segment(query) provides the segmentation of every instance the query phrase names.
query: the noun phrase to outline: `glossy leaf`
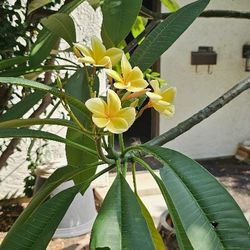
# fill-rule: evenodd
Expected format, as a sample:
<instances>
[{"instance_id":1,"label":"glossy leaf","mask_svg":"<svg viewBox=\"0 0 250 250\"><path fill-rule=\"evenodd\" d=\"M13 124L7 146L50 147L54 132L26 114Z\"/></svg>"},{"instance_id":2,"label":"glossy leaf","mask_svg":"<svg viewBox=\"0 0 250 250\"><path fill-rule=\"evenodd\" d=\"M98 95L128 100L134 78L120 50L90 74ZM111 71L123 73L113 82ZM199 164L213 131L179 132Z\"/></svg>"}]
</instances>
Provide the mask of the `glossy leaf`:
<instances>
[{"instance_id":1,"label":"glossy leaf","mask_svg":"<svg viewBox=\"0 0 250 250\"><path fill-rule=\"evenodd\" d=\"M114 44L116 46L128 35L130 31L132 26L136 19L140 10L142 2L141 0L122 0L124 1L118 0L105 0L101 6L103 15L103 23L102 30L105 30L106 38L108 37Z\"/></svg>"},{"instance_id":2,"label":"glossy leaf","mask_svg":"<svg viewBox=\"0 0 250 250\"><path fill-rule=\"evenodd\" d=\"M29 65L32 67L36 67L40 65L50 54L51 50L54 48L56 43L59 42L59 37L54 34L45 28L42 28L44 29L40 31L36 41L33 45L31 49L30 56Z\"/></svg>"},{"instance_id":3,"label":"glossy leaf","mask_svg":"<svg viewBox=\"0 0 250 250\"><path fill-rule=\"evenodd\" d=\"M128 184L122 175L118 173L118 174L107 194L94 224L91 237L90 249L98 249L100 248L120 250L126 249L133 250L143 249L144 250L155 249L151 236L141 210L140 206L137 201L136 197L130 188Z\"/></svg>"},{"instance_id":4,"label":"glossy leaf","mask_svg":"<svg viewBox=\"0 0 250 250\"><path fill-rule=\"evenodd\" d=\"M0 70L4 70L10 67L25 63L28 59L28 57L22 56L17 56L9 59L1 60L0 63Z\"/></svg>"},{"instance_id":5,"label":"glossy leaf","mask_svg":"<svg viewBox=\"0 0 250 250\"><path fill-rule=\"evenodd\" d=\"M76 34L75 27L74 23L72 19L68 14L62 13L56 13L46 18L42 19L42 24L55 35L64 39L70 45L72 45L75 41L76 43Z\"/></svg>"},{"instance_id":6,"label":"glossy leaf","mask_svg":"<svg viewBox=\"0 0 250 250\"><path fill-rule=\"evenodd\" d=\"M67 99L68 103L75 107L76 108L82 113L80 114L86 118L84 119L89 119L89 112L86 107L84 103L73 97L64 93L62 93L57 89L48 85L43 84L38 82L20 78L8 77L0 77L0 84L2 83L6 83L20 86L33 88L39 90L49 93L59 98L63 96L63 97Z\"/></svg>"},{"instance_id":7,"label":"glossy leaf","mask_svg":"<svg viewBox=\"0 0 250 250\"><path fill-rule=\"evenodd\" d=\"M37 66L49 55L51 50L53 49L55 45L58 40L58 36L53 35L52 32L45 28L39 32L38 38L36 42L33 45L31 49L30 64L32 66ZM59 11L61 13L69 14L83 2L86 0L74 0L72 1L71 1L67 4L63 5Z\"/></svg>"},{"instance_id":8,"label":"glossy leaf","mask_svg":"<svg viewBox=\"0 0 250 250\"><path fill-rule=\"evenodd\" d=\"M137 48L132 55L130 61L132 65L140 67L142 71L143 71L150 67L180 36L192 23L200 14L205 8L209 2L209 0L199 0L195 2L185 6L176 12L172 14L157 26L144 40L141 45L137 47Z\"/></svg>"},{"instance_id":9,"label":"glossy leaf","mask_svg":"<svg viewBox=\"0 0 250 250\"><path fill-rule=\"evenodd\" d=\"M155 227L154 222L149 212L141 200L139 196L137 196L137 200L141 208L142 213L145 220L147 224L151 237L152 238L155 249L160 250L165 250L165 246L160 234L159 233Z\"/></svg>"},{"instance_id":10,"label":"glossy leaf","mask_svg":"<svg viewBox=\"0 0 250 250\"><path fill-rule=\"evenodd\" d=\"M28 5L28 13L27 13L28 15L32 12L48 4L49 3L50 3L54 0L32 0Z\"/></svg>"},{"instance_id":11,"label":"glossy leaf","mask_svg":"<svg viewBox=\"0 0 250 250\"><path fill-rule=\"evenodd\" d=\"M2 123L0 120L0 128L15 128L28 127L36 125L50 125L63 126L68 127L76 131L81 132L81 131L79 128L75 123L65 119L47 119L33 118L30 118L26 119L16 119L4 121Z\"/></svg>"},{"instance_id":12,"label":"glossy leaf","mask_svg":"<svg viewBox=\"0 0 250 250\"><path fill-rule=\"evenodd\" d=\"M36 77L41 73L49 71L69 70L75 70L76 68L77 67L71 64L66 64L68 65L41 65L30 67L31 66L21 65L15 68L8 69L2 72L0 72L0 77L18 77L24 75L27 80L30 74L36 75Z\"/></svg>"},{"instance_id":13,"label":"glossy leaf","mask_svg":"<svg viewBox=\"0 0 250 250\"><path fill-rule=\"evenodd\" d=\"M69 79L65 85L65 92L84 102L90 98L89 81L86 71L81 68ZM92 163L97 161L97 157L91 154L87 153L83 154L82 151L70 146L71 145L66 145L66 153L67 161L69 165L78 166L83 163L86 164ZM68 128L66 138L69 140L93 150L96 150L95 141L85 135L70 128ZM89 178L95 174L96 169L92 169L87 173L85 173L74 178L74 183L79 183ZM78 111L78 110L71 106L73 112L78 118L86 127L91 129L88 120L84 119Z\"/></svg>"},{"instance_id":14,"label":"glossy leaf","mask_svg":"<svg viewBox=\"0 0 250 250\"><path fill-rule=\"evenodd\" d=\"M97 155L96 151L82 145L56 135L48 132L23 128L19 129L13 128L5 129L7 128L3 129L0 129L0 138L36 138L49 140L56 141L62 143L64 143L70 145L75 148L82 151L87 152L91 154L96 156Z\"/></svg>"},{"instance_id":15,"label":"glossy leaf","mask_svg":"<svg viewBox=\"0 0 250 250\"><path fill-rule=\"evenodd\" d=\"M18 227L18 233L9 233L4 240L1 245L0 249L9 250L17 249L22 250L28 250L32 249L41 250L45 250L56 229L62 219L75 196L79 192L80 186L75 186L62 191L43 203L40 207L36 209L26 221Z\"/></svg>"},{"instance_id":16,"label":"glossy leaf","mask_svg":"<svg viewBox=\"0 0 250 250\"><path fill-rule=\"evenodd\" d=\"M140 147L144 150L152 154L163 163L163 168L160 169L160 175L164 184L166 191L172 200L172 204L180 217L182 225L184 229L180 234L186 234L190 241L194 249L248 249L250 244L250 228L248 223L238 205L221 184L206 170L200 165L186 156L176 151L156 146L145 146ZM176 223L175 228L180 227Z\"/></svg>"},{"instance_id":17,"label":"glossy leaf","mask_svg":"<svg viewBox=\"0 0 250 250\"><path fill-rule=\"evenodd\" d=\"M140 16L139 15L136 19L136 20L131 29L131 32L134 38L135 38L145 30L145 26L147 22L146 19Z\"/></svg>"},{"instance_id":18,"label":"glossy leaf","mask_svg":"<svg viewBox=\"0 0 250 250\"><path fill-rule=\"evenodd\" d=\"M162 4L164 4L165 7L169 9L169 10L173 12L173 11L177 11L180 7L176 0L161 0Z\"/></svg>"},{"instance_id":19,"label":"glossy leaf","mask_svg":"<svg viewBox=\"0 0 250 250\"><path fill-rule=\"evenodd\" d=\"M45 94L43 93L45 92L36 91L35 92L30 94L26 96L17 103L14 105L3 114L0 117L0 122L9 120L11 119L15 119L20 118L25 114L32 108L33 108L35 104L37 104L38 101L42 99Z\"/></svg>"}]
</instances>

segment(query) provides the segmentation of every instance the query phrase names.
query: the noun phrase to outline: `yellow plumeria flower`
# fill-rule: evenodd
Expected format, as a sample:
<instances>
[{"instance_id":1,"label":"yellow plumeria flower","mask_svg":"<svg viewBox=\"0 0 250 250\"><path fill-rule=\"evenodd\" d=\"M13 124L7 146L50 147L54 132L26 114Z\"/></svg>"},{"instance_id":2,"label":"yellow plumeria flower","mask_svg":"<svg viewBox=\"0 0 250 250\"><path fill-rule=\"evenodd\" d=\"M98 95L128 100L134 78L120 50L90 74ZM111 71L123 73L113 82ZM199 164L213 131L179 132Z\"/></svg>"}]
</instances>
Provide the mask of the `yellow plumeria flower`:
<instances>
[{"instance_id":1,"label":"yellow plumeria flower","mask_svg":"<svg viewBox=\"0 0 250 250\"><path fill-rule=\"evenodd\" d=\"M104 128L109 131L115 134L119 134L124 132L128 130L135 120L136 113L135 108L131 107L123 108L121 106L121 102L117 94L112 90L108 90L107 99L107 104L103 99L99 98L91 98L85 103L87 108L93 113L92 118L95 125L100 128Z\"/></svg>"},{"instance_id":2,"label":"yellow plumeria flower","mask_svg":"<svg viewBox=\"0 0 250 250\"><path fill-rule=\"evenodd\" d=\"M171 117L175 112L175 108L173 104L174 99L176 94L176 88L172 87L161 90L159 87L159 84L157 80L153 80L149 82L152 87L154 92L147 92L146 94L150 99L149 104L148 102L148 107L152 107L157 111L164 115Z\"/></svg>"},{"instance_id":3,"label":"yellow plumeria flower","mask_svg":"<svg viewBox=\"0 0 250 250\"><path fill-rule=\"evenodd\" d=\"M122 56L121 64L121 68L122 74L118 74L116 71L108 69L106 71L107 74L115 80L114 87L118 89L125 89L130 92L137 92L142 90L148 86L148 85L147 81L143 79L143 74L141 70L137 67L132 68L125 55Z\"/></svg>"},{"instance_id":4,"label":"yellow plumeria flower","mask_svg":"<svg viewBox=\"0 0 250 250\"><path fill-rule=\"evenodd\" d=\"M111 48L107 50L100 40L96 37L92 37L91 42L91 48L78 44L74 44L73 50L77 57L79 57L79 61L83 63L94 65L98 67L101 67L112 68L112 64L113 65L117 64L121 59L123 53L121 49L115 48Z\"/></svg>"}]
</instances>

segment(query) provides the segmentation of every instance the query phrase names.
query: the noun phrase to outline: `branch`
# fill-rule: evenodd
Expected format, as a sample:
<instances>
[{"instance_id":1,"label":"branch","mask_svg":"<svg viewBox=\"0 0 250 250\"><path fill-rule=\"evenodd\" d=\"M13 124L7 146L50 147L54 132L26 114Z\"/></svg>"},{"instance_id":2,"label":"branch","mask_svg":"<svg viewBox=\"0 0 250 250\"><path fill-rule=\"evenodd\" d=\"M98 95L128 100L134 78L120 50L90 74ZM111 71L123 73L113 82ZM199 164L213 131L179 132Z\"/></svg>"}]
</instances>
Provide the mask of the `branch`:
<instances>
[{"instance_id":1,"label":"branch","mask_svg":"<svg viewBox=\"0 0 250 250\"><path fill-rule=\"evenodd\" d=\"M214 18L233 18L246 19L250 19L250 12L244 12L228 10L209 10L201 13L199 17ZM169 16L174 13L161 13L152 11L143 6L142 7L140 13L141 15L146 17L149 18L159 20L167 18Z\"/></svg>"},{"instance_id":2,"label":"branch","mask_svg":"<svg viewBox=\"0 0 250 250\"><path fill-rule=\"evenodd\" d=\"M159 136L154 138L146 143L146 144L153 145L162 145L176 138L182 134L189 130L196 125L210 116L235 98L239 95L246 90L250 88L250 77L246 79L241 81L224 94L206 107L200 111L184 121L180 123L175 127L171 129Z\"/></svg>"}]
</instances>

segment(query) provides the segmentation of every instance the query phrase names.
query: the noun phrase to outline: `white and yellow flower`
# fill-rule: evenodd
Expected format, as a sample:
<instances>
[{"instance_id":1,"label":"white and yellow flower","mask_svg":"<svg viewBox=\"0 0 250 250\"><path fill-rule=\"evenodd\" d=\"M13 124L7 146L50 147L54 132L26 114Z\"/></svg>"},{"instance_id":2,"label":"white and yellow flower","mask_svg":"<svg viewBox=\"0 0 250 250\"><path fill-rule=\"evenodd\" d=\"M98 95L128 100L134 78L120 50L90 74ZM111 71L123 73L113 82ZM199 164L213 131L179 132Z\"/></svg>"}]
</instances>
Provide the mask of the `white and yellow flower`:
<instances>
[{"instance_id":1,"label":"white and yellow flower","mask_svg":"<svg viewBox=\"0 0 250 250\"><path fill-rule=\"evenodd\" d=\"M98 67L113 68L111 67L116 64L121 60L122 54L123 53L121 49L115 48L111 48L107 50L100 40L96 37L92 37L91 42L91 48L84 46L80 44L74 44L73 50L76 55L79 59L79 61L86 64L90 64L95 66Z\"/></svg>"},{"instance_id":2,"label":"white and yellow flower","mask_svg":"<svg viewBox=\"0 0 250 250\"><path fill-rule=\"evenodd\" d=\"M147 87L148 85L147 81L143 79L143 74L141 70L137 67L132 68L125 55L122 56L121 65L121 69L122 73L120 74L113 70L109 69L106 70L107 75L108 75L115 80L114 85L115 88L120 89L125 89L130 92L137 92L141 91Z\"/></svg>"},{"instance_id":3,"label":"white and yellow flower","mask_svg":"<svg viewBox=\"0 0 250 250\"><path fill-rule=\"evenodd\" d=\"M148 107L152 107L157 111L162 114L171 117L175 112L175 108L173 104L174 99L176 94L176 88L173 87L162 89L159 88L159 83L157 80L153 80L149 82L153 89L153 92L147 92L146 94L150 99L148 105Z\"/></svg>"},{"instance_id":4,"label":"white and yellow flower","mask_svg":"<svg viewBox=\"0 0 250 250\"><path fill-rule=\"evenodd\" d=\"M107 98L107 102L100 98L93 98L89 99L86 103L86 107L93 113L92 118L95 125L100 128L104 128L110 132L115 134L119 134L124 132L128 130L135 120L136 113L135 108L131 107L123 108L121 106L121 102L117 94L112 90L108 90Z\"/></svg>"}]
</instances>

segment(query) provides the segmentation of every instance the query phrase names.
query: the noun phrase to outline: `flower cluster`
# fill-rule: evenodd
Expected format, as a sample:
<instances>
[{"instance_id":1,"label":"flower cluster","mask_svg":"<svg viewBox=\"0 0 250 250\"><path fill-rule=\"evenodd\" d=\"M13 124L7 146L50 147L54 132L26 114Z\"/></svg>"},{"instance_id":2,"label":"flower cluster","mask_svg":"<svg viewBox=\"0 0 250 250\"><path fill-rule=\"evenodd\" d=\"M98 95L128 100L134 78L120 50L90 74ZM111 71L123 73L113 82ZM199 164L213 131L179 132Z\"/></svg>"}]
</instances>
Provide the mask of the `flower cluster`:
<instances>
[{"instance_id":1,"label":"flower cluster","mask_svg":"<svg viewBox=\"0 0 250 250\"><path fill-rule=\"evenodd\" d=\"M107 97L95 97L88 100L87 99L86 106L92 114L92 121L97 127L115 134L119 134L127 131L134 122L136 118L140 116L145 109L152 108L164 115L169 117L173 116L175 109L173 104L176 93L176 88L172 87L168 88L165 86L161 89L159 80L152 80L148 83L144 78L143 72L141 71L139 67L132 67L121 49L115 48L106 49L102 43L98 38L94 37L91 41L91 47L84 46L79 44L75 44L73 50L79 61L86 65L91 65L96 68L104 68L109 81L109 89L107 93ZM119 63L120 61L120 65L116 66Z\"/></svg>"}]
</instances>

